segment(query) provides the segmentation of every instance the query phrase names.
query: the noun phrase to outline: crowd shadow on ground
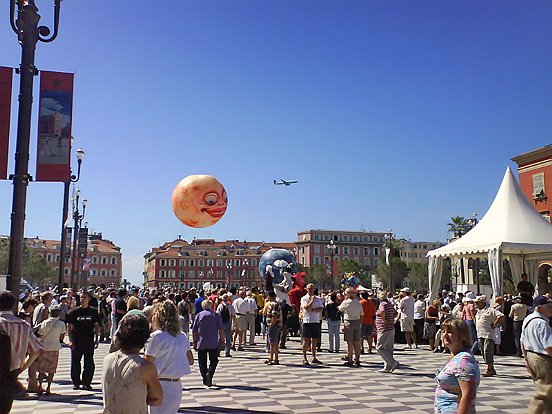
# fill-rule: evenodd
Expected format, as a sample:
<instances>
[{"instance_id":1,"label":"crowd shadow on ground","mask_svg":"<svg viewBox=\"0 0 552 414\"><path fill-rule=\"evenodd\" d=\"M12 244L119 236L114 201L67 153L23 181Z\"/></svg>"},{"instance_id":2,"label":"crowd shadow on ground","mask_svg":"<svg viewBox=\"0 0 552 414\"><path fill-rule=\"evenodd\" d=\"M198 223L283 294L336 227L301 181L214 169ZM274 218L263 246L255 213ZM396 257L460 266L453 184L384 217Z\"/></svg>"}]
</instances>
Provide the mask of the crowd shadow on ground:
<instances>
[{"instance_id":1,"label":"crowd shadow on ground","mask_svg":"<svg viewBox=\"0 0 552 414\"><path fill-rule=\"evenodd\" d=\"M222 407L212 406L201 406L203 407L180 408L177 413L185 413L189 414L191 413L200 414L204 413L213 414L244 414L248 413L255 414L276 414L282 412L270 411L262 411L247 409L235 409Z\"/></svg>"}]
</instances>

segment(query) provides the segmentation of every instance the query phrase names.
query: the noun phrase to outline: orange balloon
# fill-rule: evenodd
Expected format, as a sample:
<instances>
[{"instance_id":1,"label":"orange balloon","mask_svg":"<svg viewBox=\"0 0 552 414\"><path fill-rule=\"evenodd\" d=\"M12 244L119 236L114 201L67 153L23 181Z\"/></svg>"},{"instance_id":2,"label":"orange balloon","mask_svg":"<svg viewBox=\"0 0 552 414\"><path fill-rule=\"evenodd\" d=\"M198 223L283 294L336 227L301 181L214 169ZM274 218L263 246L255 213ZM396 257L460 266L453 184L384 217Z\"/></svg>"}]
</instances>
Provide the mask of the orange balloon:
<instances>
[{"instance_id":1,"label":"orange balloon","mask_svg":"<svg viewBox=\"0 0 552 414\"><path fill-rule=\"evenodd\" d=\"M172 195L172 204L174 213L181 222L190 227L199 228L207 227L215 224L222 218L226 211L227 207L227 196L226 191L222 184L212 176L206 175L192 175L185 178L178 183L174 189Z\"/></svg>"}]
</instances>

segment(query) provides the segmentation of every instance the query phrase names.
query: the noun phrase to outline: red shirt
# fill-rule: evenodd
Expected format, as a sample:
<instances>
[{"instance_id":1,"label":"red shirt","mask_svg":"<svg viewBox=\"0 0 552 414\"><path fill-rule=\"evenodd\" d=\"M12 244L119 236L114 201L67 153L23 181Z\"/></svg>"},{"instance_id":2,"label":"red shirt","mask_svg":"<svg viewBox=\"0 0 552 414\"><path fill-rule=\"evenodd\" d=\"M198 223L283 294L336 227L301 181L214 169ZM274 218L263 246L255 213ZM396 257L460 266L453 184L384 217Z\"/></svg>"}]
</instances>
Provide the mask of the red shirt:
<instances>
[{"instance_id":1,"label":"red shirt","mask_svg":"<svg viewBox=\"0 0 552 414\"><path fill-rule=\"evenodd\" d=\"M376 311L374 303L371 301L366 299L362 299L361 298L360 303L363 307L364 315L362 318L362 324L369 325L373 325L374 323L375 315L375 311Z\"/></svg>"}]
</instances>

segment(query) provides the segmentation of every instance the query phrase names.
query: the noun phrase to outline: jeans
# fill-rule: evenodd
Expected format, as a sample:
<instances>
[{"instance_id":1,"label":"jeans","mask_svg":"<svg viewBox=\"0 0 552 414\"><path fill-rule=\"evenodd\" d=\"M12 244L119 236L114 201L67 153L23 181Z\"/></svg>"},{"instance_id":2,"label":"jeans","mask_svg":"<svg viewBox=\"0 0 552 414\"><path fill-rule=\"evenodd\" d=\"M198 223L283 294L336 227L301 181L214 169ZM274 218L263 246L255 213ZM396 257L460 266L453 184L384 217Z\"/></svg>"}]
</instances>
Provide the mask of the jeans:
<instances>
[{"instance_id":1,"label":"jeans","mask_svg":"<svg viewBox=\"0 0 552 414\"><path fill-rule=\"evenodd\" d=\"M329 343L329 351L331 352L335 351L339 352L340 348L340 321L338 320L336 321L328 320Z\"/></svg>"},{"instance_id":2,"label":"jeans","mask_svg":"<svg viewBox=\"0 0 552 414\"><path fill-rule=\"evenodd\" d=\"M223 328L225 336L225 351L226 355L229 355L230 353L232 338L232 320L227 321L229 322L223 322Z\"/></svg>"},{"instance_id":3,"label":"jeans","mask_svg":"<svg viewBox=\"0 0 552 414\"><path fill-rule=\"evenodd\" d=\"M513 330L515 343L516 347L516 351L518 356L522 356L522 353L520 340L522 329L522 327L523 321L513 321Z\"/></svg>"},{"instance_id":4,"label":"jeans","mask_svg":"<svg viewBox=\"0 0 552 414\"><path fill-rule=\"evenodd\" d=\"M78 386L82 384L86 385L90 385L93 379L95 369L94 360L94 344L93 342L89 344L79 344L75 346L71 353L71 378L74 385ZM82 381L81 378L81 360L84 355L84 369L82 372Z\"/></svg>"},{"instance_id":5,"label":"jeans","mask_svg":"<svg viewBox=\"0 0 552 414\"><path fill-rule=\"evenodd\" d=\"M203 379L205 381L208 374L211 379L214 375L215 371L218 364L219 354L219 349L217 348L215 349L201 349L197 351L198 355L198 363L200 372ZM207 367L207 358L209 358L210 365Z\"/></svg>"},{"instance_id":6,"label":"jeans","mask_svg":"<svg viewBox=\"0 0 552 414\"><path fill-rule=\"evenodd\" d=\"M477 337L477 333L475 323L473 320L465 320L465 321L469 328L472 336L473 343L470 349L470 353L474 354L479 348Z\"/></svg>"}]
</instances>

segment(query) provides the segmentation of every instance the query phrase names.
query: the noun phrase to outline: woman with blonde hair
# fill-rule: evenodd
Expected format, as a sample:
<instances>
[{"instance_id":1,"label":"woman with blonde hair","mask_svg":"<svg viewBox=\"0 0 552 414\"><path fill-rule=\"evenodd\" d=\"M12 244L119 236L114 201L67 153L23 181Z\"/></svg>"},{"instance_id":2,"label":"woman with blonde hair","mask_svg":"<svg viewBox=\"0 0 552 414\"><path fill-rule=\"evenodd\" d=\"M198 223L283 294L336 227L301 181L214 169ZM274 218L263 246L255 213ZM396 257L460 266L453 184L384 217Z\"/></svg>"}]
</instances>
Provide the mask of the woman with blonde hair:
<instances>
[{"instance_id":1,"label":"woman with blonde hair","mask_svg":"<svg viewBox=\"0 0 552 414\"><path fill-rule=\"evenodd\" d=\"M439 370L436 376L437 386L435 392L435 413L446 413L467 414L475 412L475 402L480 379L480 372L478 364L474 356L469 350L473 342L468 324L463 319L451 318L444 321L441 326L444 345L451 351L451 357L443 368Z\"/></svg>"},{"instance_id":2,"label":"woman with blonde hair","mask_svg":"<svg viewBox=\"0 0 552 414\"><path fill-rule=\"evenodd\" d=\"M153 310L151 323L154 330L146 344L145 353L145 359L154 363L157 369L164 396L162 405L155 407L150 407L150 414L175 414L179 409L182 393L181 377L191 373L190 367L194 361L188 337L185 333L181 332L177 308L172 301L166 300L155 305Z\"/></svg>"}]
</instances>

